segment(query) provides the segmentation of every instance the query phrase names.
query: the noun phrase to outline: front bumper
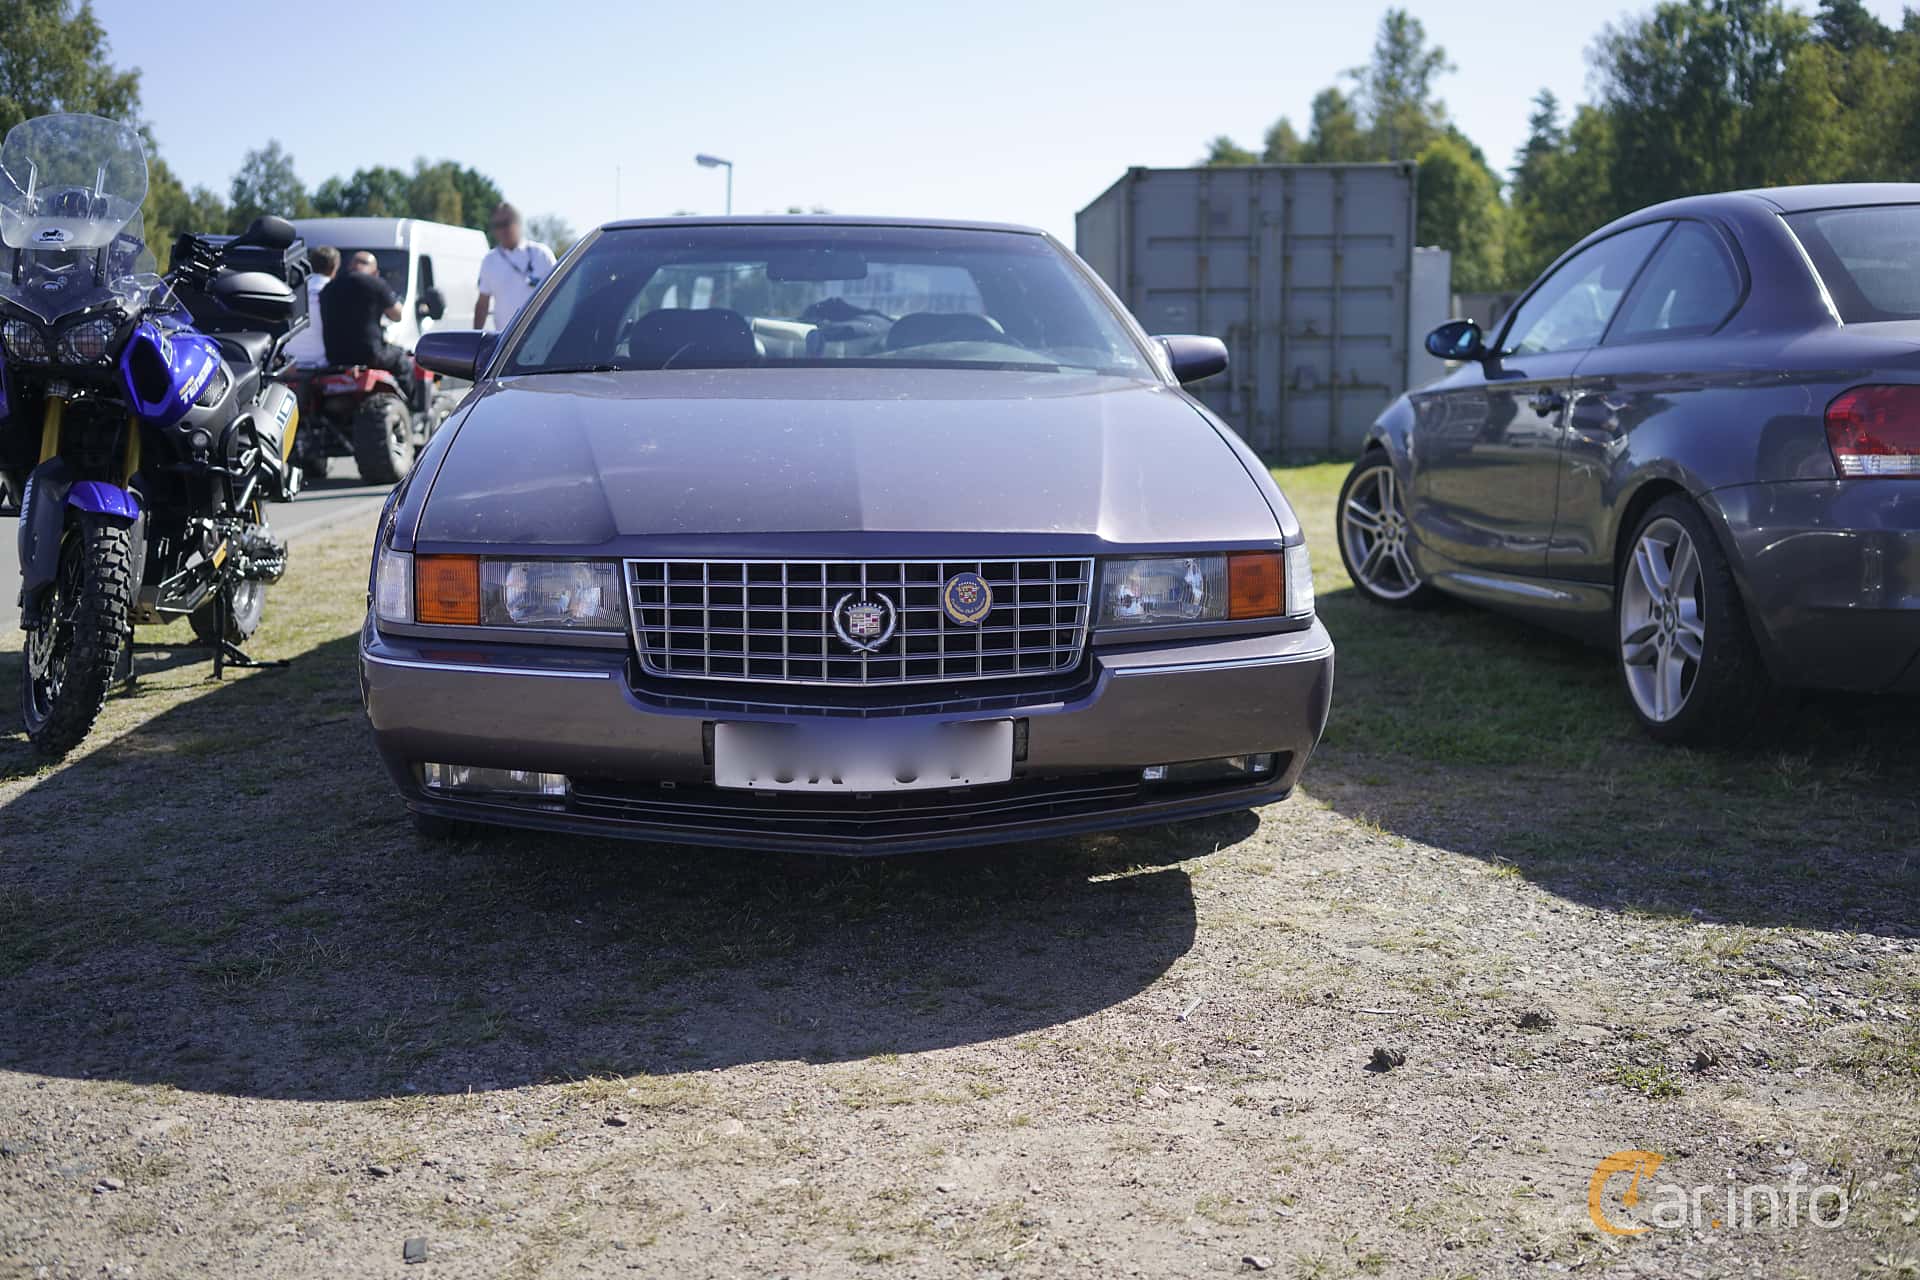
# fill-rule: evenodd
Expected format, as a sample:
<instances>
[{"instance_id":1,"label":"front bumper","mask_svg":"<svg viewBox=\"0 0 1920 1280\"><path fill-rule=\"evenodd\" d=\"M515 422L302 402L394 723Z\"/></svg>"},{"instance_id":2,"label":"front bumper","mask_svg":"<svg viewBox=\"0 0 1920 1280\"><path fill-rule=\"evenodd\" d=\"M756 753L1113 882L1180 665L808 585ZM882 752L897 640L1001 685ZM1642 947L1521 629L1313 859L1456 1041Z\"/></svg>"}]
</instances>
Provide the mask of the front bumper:
<instances>
[{"instance_id":1,"label":"front bumper","mask_svg":"<svg viewBox=\"0 0 1920 1280\"><path fill-rule=\"evenodd\" d=\"M1766 483L1715 490L1711 495L1733 546L1733 560L1760 645L1774 677L1791 687L1920 692L1920 479L1891 477Z\"/></svg>"},{"instance_id":2,"label":"front bumper","mask_svg":"<svg viewBox=\"0 0 1920 1280\"><path fill-rule=\"evenodd\" d=\"M1327 721L1333 674L1333 644L1317 619L1309 629L1275 635L1093 652L1071 687L972 694L913 706L904 700L930 696L925 688L894 689L894 701L805 706L809 689L775 686L711 690L689 682L636 681L630 658L621 651L432 641L381 634L368 621L359 643L362 692L377 748L411 810L446 818L662 841L851 854L893 853L1115 828L1236 810L1280 800L1290 792ZM870 797L759 794L714 788L709 743L715 722L830 723L857 734L863 722L880 716L938 722L1008 718L1024 724L1025 751L1009 784L933 792L877 793ZM544 803L459 797L423 790L418 769L424 761L563 774L573 782L567 798ZM1279 756L1273 772L1257 783L1178 787L1140 781L1145 766L1260 753Z\"/></svg>"}]
</instances>

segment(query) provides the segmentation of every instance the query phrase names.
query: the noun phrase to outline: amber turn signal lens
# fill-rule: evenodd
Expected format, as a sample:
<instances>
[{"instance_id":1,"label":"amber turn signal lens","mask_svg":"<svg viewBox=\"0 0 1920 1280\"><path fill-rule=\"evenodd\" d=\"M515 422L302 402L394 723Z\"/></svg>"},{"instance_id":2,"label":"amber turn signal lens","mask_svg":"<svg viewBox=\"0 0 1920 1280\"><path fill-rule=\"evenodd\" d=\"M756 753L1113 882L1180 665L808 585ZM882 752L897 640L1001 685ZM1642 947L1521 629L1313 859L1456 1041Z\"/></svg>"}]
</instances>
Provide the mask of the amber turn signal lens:
<instances>
[{"instance_id":1,"label":"amber turn signal lens","mask_svg":"<svg viewBox=\"0 0 1920 1280\"><path fill-rule=\"evenodd\" d=\"M1284 573L1282 552L1250 552L1233 554L1228 558L1229 582L1229 616L1234 619L1274 616L1284 613Z\"/></svg>"},{"instance_id":2,"label":"amber turn signal lens","mask_svg":"<svg viewBox=\"0 0 1920 1280\"><path fill-rule=\"evenodd\" d=\"M416 556L414 562L415 592L415 621L422 623L460 625L478 625L480 618L480 599L478 561L474 556Z\"/></svg>"}]
</instances>

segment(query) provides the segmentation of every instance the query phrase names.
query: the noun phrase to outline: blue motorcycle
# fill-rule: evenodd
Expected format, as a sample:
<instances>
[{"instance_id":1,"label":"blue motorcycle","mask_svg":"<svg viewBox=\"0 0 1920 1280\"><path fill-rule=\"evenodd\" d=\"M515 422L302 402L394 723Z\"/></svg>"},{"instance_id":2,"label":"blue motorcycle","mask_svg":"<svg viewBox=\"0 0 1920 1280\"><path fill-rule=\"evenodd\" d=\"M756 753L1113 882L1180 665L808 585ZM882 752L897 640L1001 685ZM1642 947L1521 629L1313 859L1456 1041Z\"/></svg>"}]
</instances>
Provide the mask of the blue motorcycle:
<instances>
[{"instance_id":1,"label":"blue motorcycle","mask_svg":"<svg viewBox=\"0 0 1920 1280\"><path fill-rule=\"evenodd\" d=\"M62 114L30 119L7 132L0 154L0 478L19 499L20 607L26 639L21 702L26 731L37 749L63 756L89 733L111 684L130 675L132 625L188 618L197 637L213 646L216 676L224 662L247 662L239 647L260 624L267 587L285 571L286 547L272 538L261 506L294 497L302 473L288 462L298 419L295 396L276 381L286 340L306 323L306 253L287 222L263 217L242 237L180 236L166 277L156 274L140 235L148 168L138 133L127 125L86 115Z\"/></svg>"}]
</instances>

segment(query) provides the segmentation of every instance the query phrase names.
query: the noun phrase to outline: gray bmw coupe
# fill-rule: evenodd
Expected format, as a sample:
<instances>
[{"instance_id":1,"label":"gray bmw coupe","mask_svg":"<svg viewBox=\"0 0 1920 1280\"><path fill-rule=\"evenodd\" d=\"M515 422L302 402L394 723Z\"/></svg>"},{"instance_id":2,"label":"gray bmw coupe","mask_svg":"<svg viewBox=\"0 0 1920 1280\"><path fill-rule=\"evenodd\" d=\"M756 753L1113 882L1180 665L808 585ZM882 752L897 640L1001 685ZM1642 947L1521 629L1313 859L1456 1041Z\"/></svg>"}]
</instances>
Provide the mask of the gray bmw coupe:
<instances>
[{"instance_id":1,"label":"gray bmw coupe","mask_svg":"<svg viewBox=\"0 0 1920 1280\"><path fill-rule=\"evenodd\" d=\"M1377 422L1339 500L1341 554L1359 590L1379 603L1409 606L1443 591L1583 635L1612 649L1633 711L1654 736L1675 742L1737 739L1779 686L1920 693L1920 185L1855 185L1766 190L1681 199L1618 220L1573 247L1532 286L1489 339L1470 321L1452 321L1427 338L1432 354L1461 363L1448 377L1398 399Z\"/></svg>"},{"instance_id":2,"label":"gray bmw coupe","mask_svg":"<svg viewBox=\"0 0 1920 1280\"><path fill-rule=\"evenodd\" d=\"M702 843L854 853L889 852L1166 821L1268 803L1289 794L1328 717L1334 647L1317 619L1301 527L1265 469L1235 434L1180 388L1225 367L1226 350L1213 338L1147 338L1086 267L1047 235L1019 227L787 217L634 221L606 225L575 248L502 336L437 332L420 341L421 364L477 383L385 507L359 650L363 694L377 747L423 832L471 821Z\"/></svg>"}]
</instances>

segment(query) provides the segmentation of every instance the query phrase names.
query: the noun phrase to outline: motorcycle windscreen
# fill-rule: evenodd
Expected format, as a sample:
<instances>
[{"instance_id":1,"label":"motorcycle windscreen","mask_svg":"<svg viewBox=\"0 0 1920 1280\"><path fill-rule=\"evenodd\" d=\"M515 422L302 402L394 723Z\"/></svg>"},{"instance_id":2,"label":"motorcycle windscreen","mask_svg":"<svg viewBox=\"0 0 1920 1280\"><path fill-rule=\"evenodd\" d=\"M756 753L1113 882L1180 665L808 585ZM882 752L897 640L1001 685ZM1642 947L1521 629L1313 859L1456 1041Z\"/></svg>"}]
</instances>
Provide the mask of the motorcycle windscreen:
<instances>
[{"instance_id":1,"label":"motorcycle windscreen","mask_svg":"<svg viewBox=\"0 0 1920 1280\"><path fill-rule=\"evenodd\" d=\"M32 250L84 250L108 247L138 214L147 190L147 163L139 135L130 125L93 116L67 113L37 117L14 126L0 145L0 239L9 248Z\"/></svg>"},{"instance_id":2,"label":"motorcycle windscreen","mask_svg":"<svg viewBox=\"0 0 1920 1280\"><path fill-rule=\"evenodd\" d=\"M49 323L108 300L130 309L165 309L172 301L142 241L140 206L146 191L146 162L138 134L126 125L92 116L66 114L40 117L15 126L0 144L0 242L19 251L0 279L0 295Z\"/></svg>"}]
</instances>

